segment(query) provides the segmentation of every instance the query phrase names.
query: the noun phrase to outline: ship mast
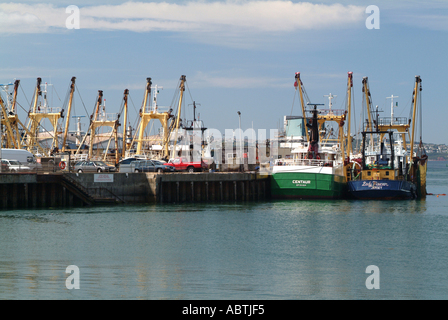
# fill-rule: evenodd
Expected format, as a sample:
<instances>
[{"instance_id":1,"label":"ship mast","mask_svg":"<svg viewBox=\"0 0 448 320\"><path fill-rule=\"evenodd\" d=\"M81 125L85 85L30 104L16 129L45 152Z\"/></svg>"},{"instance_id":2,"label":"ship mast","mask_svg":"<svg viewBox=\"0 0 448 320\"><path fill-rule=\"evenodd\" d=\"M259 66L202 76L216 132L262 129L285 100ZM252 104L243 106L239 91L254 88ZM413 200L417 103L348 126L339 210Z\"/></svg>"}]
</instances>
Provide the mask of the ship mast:
<instances>
[{"instance_id":1,"label":"ship mast","mask_svg":"<svg viewBox=\"0 0 448 320\"><path fill-rule=\"evenodd\" d=\"M125 138L127 131L127 123L128 105L128 100L129 90L127 89L125 89L124 94L124 124L122 138L122 158L125 158L126 147L126 143Z\"/></svg>"},{"instance_id":2,"label":"ship mast","mask_svg":"<svg viewBox=\"0 0 448 320\"><path fill-rule=\"evenodd\" d=\"M74 91L75 91L75 83L76 77L72 77L71 81L70 90L70 96L68 105L68 109L66 117L66 121L63 139L62 148L62 152L65 152L66 148L66 143L67 135L69 127L69 122L71 111L72 104Z\"/></svg>"},{"instance_id":3,"label":"ship mast","mask_svg":"<svg viewBox=\"0 0 448 320\"><path fill-rule=\"evenodd\" d=\"M89 153L88 158L91 159L93 155L93 145L95 134L95 126L94 124L96 123L98 116L99 108L102 102L103 92L104 91L99 90L98 93L98 97L96 105L95 110L93 117L93 121L91 121L90 128L91 133L90 136L90 142Z\"/></svg>"},{"instance_id":4,"label":"ship mast","mask_svg":"<svg viewBox=\"0 0 448 320\"><path fill-rule=\"evenodd\" d=\"M186 76L184 75L182 75L180 79L180 84L179 88L180 90L180 94L178 106L178 111L175 123L175 135L174 140L172 153L171 157L174 158L177 141L178 131L180 118L182 101L183 101L183 93L185 90L185 86Z\"/></svg>"},{"instance_id":5,"label":"ship mast","mask_svg":"<svg viewBox=\"0 0 448 320\"><path fill-rule=\"evenodd\" d=\"M363 86L362 90L365 96L367 114L368 114L367 126L365 130L365 131L369 131L373 132L374 128L373 129L372 110L372 106L371 95L368 83L368 77L363 77L363 78L362 82ZM373 151L373 143L374 145L373 137L374 136L370 135L370 147ZM377 129L378 131L378 127L377 125Z\"/></svg>"},{"instance_id":6,"label":"ship mast","mask_svg":"<svg viewBox=\"0 0 448 320\"><path fill-rule=\"evenodd\" d=\"M352 152L352 148L351 127L351 99L353 83L353 72L348 72L347 97L348 120L347 129L347 154L350 161L350 156Z\"/></svg>"},{"instance_id":7,"label":"ship mast","mask_svg":"<svg viewBox=\"0 0 448 320\"><path fill-rule=\"evenodd\" d=\"M412 161L413 158L414 143L415 135L415 126L417 103L419 83L421 87L421 80L420 76L415 76L415 86L413 94L413 112L412 123L411 146L411 150L410 155Z\"/></svg>"},{"instance_id":8,"label":"ship mast","mask_svg":"<svg viewBox=\"0 0 448 320\"><path fill-rule=\"evenodd\" d=\"M362 81L363 86L363 90L362 90L365 95L366 105L367 107L368 119L366 131L373 131L372 121L371 116L371 96L368 84L368 77L364 77Z\"/></svg>"},{"instance_id":9,"label":"ship mast","mask_svg":"<svg viewBox=\"0 0 448 320\"><path fill-rule=\"evenodd\" d=\"M14 91L12 103L10 112L15 113L15 108L17 97L18 88L20 81L21 80L15 80L14 85Z\"/></svg>"},{"instance_id":10,"label":"ship mast","mask_svg":"<svg viewBox=\"0 0 448 320\"><path fill-rule=\"evenodd\" d=\"M311 124L308 123L306 124L307 128L310 128L311 135L308 148L308 159L316 159L318 155L319 149L319 130L318 113L317 106L320 105L324 105L322 104L314 104L308 103L308 105L314 105L314 110L313 108L310 112L314 115L312 117Z\"/></svg>"},{"instance_id":11,"label":"ship mast","mask_svg":"<svg viewBox=\"0 0 448 320\"><path fill-rule=\"evenodd\" d=\"M334 95L330 93L329 95L324 95L324 97L328 97L329 101L329 114L332 114L332 107L333 105L332 100L336 97L338 96L336 95Z\"/></svg>"},{"instance_id":12,"label":"ship mast","mask_svg":"<svg viewBox=\"0 0 448 320\"><path fill-rule=\"evenodd\" d=\"M296 81L295 84L296 90L299 89L299 91L301 102L302 111L303 119L305 126L307 123L305 108L305 105L303 95L303 84L300 78L300 72L296 72L295 77ZM305 130L306 136L306 140L309 141L309 137L308 130Z\"/></svg>"},{"instance_id":13,"label":"ship mast","mask_svg":"<svg viewBox=\"0 0 448 320\"><path fill-rule=\"evenodd\" d=\"M394 98L398 98L398 96L391 95L390 97L386 97L386 99L391 99L391 125L395 124L394 123L394 107L397 107L395 106L394 105Z\"/></svg>"}]
</instances>

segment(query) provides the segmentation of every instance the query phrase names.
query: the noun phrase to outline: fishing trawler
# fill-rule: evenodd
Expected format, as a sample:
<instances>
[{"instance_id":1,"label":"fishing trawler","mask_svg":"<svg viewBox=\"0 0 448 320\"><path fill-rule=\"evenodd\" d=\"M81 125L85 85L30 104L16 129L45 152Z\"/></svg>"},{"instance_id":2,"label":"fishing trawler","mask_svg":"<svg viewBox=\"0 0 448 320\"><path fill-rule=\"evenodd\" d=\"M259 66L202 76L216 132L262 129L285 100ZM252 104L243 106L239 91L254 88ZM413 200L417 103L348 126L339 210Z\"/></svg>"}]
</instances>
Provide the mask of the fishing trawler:
<instances>
[{"instance_id":1,"label":"fishing trawler","mask_svg":"<svg viewBox=\"0 0 448 320\"><path fill-rule=\"evenodd\" d=\"M349 191L352 196L359 199L382 199L387 200L398 199L415 199L417 196L417 189L416 184L406 178L406 165L403 154L395 154L393 131L366 131L362 132L363 137L362 156L359 173L356 167L354 170L356 175L353 181L348 181ZM390 144L389 148L385 147L385 142L380 142L379 147L373 147L369 146L368 139L371 141L381 141L380 135L388 135Z\"/></svg>"},{"instance_id":2,"label":"fishing trawler","mask_svg":"<svg viewBox=\"0 0 448 320\"><path fill-rule=\"evenodd\" d=\"M296 73L296 81L295 85L299 90L302 102L303 124L310 130L305 130L305 140L291 149L292 159L281 158L275 161L271 174L271 194L273 198L324 199L338 199L345 198L347 194L347 186L346 167L349 161L347 156L351 151L351 140L348 144L346 137L350 137L350 129L345 136L344 127L345 120L350 119L350 98L347 110L333 110L330 98L329 109L316 109L321 104L306 104L314 106L313 109L306 111L312 114L311 119L307 120L303 100L304 91L300 77L300 73ZM328 141L322 134L323 124L329 121L335 121L338 126L338 138L333 141ZM351 97L351 89L353 85L352 72L348 72L348 97Z\"/></svg>"},{"instance_id":3,"label":"fishing trawler","mask_svg":"<svg viewBox=\"0 0 448 320\"><path fill-rule=\"evenodd\" d=\"M393 117L380 119L376 111L376 120L372 120L373 113L371 109L370 92L367 85L367 78L363 79L363 90L365 94L369 118L366 124L366 130L362 132L362 158L357 160L358 165L352 168L353 179L348 182L349 193L353 198L362 199L397 200L404 199L416 199L426 197L426 164L427 157L423 148L421 134L418 150L414 153L415 126L417 115L418 100L421 89L421 77L416 76L415 86L413 96L412 120L408 121ZM410 152L408 153L406 144L405 133L409 131L411 122L412 126L410 137ZM399 139L395 142L394 132L398 135Z\"/></svg>"},{"instance_id":4,"label":"fishing trawler","mask_svg":"<svg viewBox=\"0 0 448 320\"><path fill-rule=\"evenodd\" d=\"M271 193L273 198L326 198L331 199L344 198L346 191L346 183L344 175L344 163L343 154L338 143L331 146L322 146L319 142L318 121L318 111L315 104L314 106L311 128L311 139L309 143L303 143L299 147L292 150L293 155L293 159L278 159L272 169L271 182Z\"/></svg>"}]
</instances>

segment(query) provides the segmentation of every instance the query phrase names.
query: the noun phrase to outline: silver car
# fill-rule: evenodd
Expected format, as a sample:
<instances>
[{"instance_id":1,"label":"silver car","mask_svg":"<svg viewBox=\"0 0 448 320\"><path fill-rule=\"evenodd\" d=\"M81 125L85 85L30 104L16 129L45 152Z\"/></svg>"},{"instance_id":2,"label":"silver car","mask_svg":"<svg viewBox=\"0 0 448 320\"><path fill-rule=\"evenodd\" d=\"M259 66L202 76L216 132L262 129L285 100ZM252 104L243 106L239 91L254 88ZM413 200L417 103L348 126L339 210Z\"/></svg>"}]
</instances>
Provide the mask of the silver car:
<instances>
[{"instance_id":1,"label":"silver car","mask_svg":"<svg viewBox=\"0 0 448 320\"><path fill-rule=\"evenodd\" d=\"M6 165L6 166L10 172L29 171L30 171L30 167L24 165L19 162L20 161L14 160L2 159L2 164Z\"/></svg>"},{"instance_id":2,"label":"silver car","mask_svg":"<svg viewBox=\"0 0 448 320\"><path fill-rule=\"evenodd\" d=\"M84 172L115 172L116 170L115 166L108 165L102 161L82 161L75 164L74 169L75 172L83 173Z\"/></svg>"},{"instance_id":3,"label":"silver car","mask_svg":"<svg viewBox=\"0 0 448 320\"><path fill-rule=\"evenodd\" d=\"M156 160L139 160L131 163L131 165L134 169L134 172L138 173L139 172L155 172L159 173L170 172L175 172L175 170L174 166L170 165L163 164L163 163Z\"/></svg>"},{"instance_id":4,"label":"silver car","mask_svg":"<svg viewBox=\"0 0 448 320\"><path fill-rule=\"evenodd\" d=\"M123 172L128 173L134 172L134 168L132 166L132 162L139 160L136 158L127 158L122 160L118 163L119 172Z\"/></svg>"}]
</instances>

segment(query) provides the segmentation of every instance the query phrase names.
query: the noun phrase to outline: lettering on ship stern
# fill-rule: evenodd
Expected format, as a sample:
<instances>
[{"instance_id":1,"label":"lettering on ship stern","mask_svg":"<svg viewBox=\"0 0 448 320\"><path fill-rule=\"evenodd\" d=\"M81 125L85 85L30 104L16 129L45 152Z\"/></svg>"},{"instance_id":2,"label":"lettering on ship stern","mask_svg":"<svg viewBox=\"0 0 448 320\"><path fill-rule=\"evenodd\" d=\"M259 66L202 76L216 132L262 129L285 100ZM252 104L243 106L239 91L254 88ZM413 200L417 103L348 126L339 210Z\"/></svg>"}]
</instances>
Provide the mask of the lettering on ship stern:
<instances>
[{"instance_id":1,"label":"lettering on ship stern","mask_svg":"<svg viewBox=\"0 0 448 320\"><path fill-rule=\"evenodd\" d=\"M366 187L369 188L373 190L382 190L383 187L389 187L389 184L386 182L368 181L364 181L362 185L362 187Z\"/></svg>"},{"instance_id":2,"label":"lettering on ship stern","mask_svg":"<svg viewBox=\"0 0 448 320\"><path fill-rule=\"evenodd\" d=\"M311 182L310 180L292 180L292 183L297 187L305 187L312 183Z\"/></svg>"}]
</instances>

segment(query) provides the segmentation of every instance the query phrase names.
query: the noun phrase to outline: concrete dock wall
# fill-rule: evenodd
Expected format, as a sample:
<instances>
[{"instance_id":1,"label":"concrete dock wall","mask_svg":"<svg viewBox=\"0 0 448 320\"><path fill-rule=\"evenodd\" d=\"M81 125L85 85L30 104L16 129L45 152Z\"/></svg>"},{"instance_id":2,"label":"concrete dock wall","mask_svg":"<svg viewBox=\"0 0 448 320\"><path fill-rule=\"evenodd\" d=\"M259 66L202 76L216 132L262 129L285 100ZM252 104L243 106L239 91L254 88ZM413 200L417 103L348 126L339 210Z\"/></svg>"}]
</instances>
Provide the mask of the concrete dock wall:
<instances>
[{"instance_id":1,"label":"concrete dock wall","mask_svg":"<svg viewBox=\"0 0 448 320\"><path fill-rule=\"evenodd\" d=\"M84 187L90 195L96 199L114 199L118 202L131 203L147 203L156 202L156 192L157 174L143 173L122 173L104 174L82 173L71 173L67 175L72 179L76 181ZM103 179L99 182L95 182L95 177L113 177L110 179Z\"/></svg>"},{"instance_id":2,"label":"concrete dock wall","mask_svg":"<svg viewBox=\"0 0 448 320\"><path fill-rule=\"evenodd\" d=\"M262 201L270 198L270 180L268 176L262 176L256 173L186 173L164 174L140 173L124 173L102 174L86 173L42 174L0 174L0 208L5 209L61 207L124 203L132 204L143 203L167 203L229 201Z\"/></svg>"},{"instance_id":3,"label":"concrete dock wall","mask_svg":"<svg viewBox=\"0 0 448 320\"><path fill-rule=\"evenodd\" d=\"M256 173L202 173L200 174L160 175L158 183L158 189L157 200L161 203L186 202L240 201L257 201L269 199L270 191L269 179Z\"/></svg>"},{"instance_id":4,"label":"concrete dock wall","mask_svg":"<svg viewBox=\"0 0 448 320\"><path fill-rule=\"evenodd\" d=\"M81 199L72 193L65 187L61 185L61 177L56 175L17 174L0 174L0 209L7 209L42 208L60 207L81 206L85 203Z\"/></svg>"}]
</instances>

